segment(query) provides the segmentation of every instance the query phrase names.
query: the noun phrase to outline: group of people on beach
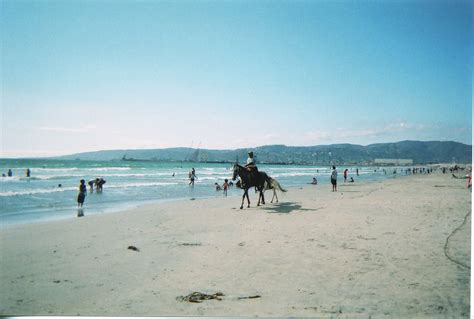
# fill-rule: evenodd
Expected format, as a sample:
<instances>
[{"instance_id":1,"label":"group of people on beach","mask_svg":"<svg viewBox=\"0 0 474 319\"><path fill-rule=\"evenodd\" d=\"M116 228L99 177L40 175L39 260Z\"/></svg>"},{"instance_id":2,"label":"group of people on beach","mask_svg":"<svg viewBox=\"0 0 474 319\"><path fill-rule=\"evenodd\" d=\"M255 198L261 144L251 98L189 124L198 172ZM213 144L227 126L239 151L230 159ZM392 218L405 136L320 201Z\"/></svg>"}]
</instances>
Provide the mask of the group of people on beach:
<instances>
[{"instance_id":1,"label":"group of people on beach","mask_svg":"<svg viewBox=\"0 0 474 319\"><path fill-rule=\"evenodd\" d=\"M332 171L330 177L332 187L332 191L334 192L337 191L337 178L338 172L337 174L336 166L333 165L332 167ZM344 183L348 182L350 183L354 183L355 181L353 177L350 177L350 179L348 179L349 169L346 168L343 172L344 182ZM356 172L357 176L359 176L359 170L357 167Z\"/></svg>"},{"instance_id":2,"label":"group of people on beach","mask_svg":"<svg viewBox=\"0 0 474 319\"><path fill-rule=\"evenodd\" d=\"M80 209L78 213L78 217L82 217L83 215L82 209L87 193L87 189L84 178L80 180L79 188L79 192L77 198L78 208ZM102 192L103 188L103 185L107 182L102 178L98 178L91 180L87 183L90 187L90 192L92 193L94 189L94 184L95 186L97 194L98 193Z\"/></svg>"}]
</instances>

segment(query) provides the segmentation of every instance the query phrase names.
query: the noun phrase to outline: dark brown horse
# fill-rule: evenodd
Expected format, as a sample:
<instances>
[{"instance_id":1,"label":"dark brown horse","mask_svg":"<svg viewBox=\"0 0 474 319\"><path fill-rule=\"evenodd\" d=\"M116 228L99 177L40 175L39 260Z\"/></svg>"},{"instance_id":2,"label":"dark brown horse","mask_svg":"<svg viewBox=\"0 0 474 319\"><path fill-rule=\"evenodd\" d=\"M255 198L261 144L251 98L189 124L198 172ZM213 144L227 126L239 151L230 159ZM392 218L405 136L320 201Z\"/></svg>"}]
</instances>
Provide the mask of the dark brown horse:
<instances>
[{"instance_id":1,"label":"dark brown horse","mask_svg":"<svg viewBox=\"0 0 474 319\"><path fill-rule=\"evenodd\" d=\"M248 169L237 164L235 164L233 168L233 175L232 180L236 180L237 176L239 176L241 180L241 186L244 190L244 192L240 209L243 209L244 198L247 197L248 207L250 207L250 202L248 194L248 190L252 187L256 187L259 192L259 197L257 206L259 206L261 200L263 205L265 202L263 193L265 182L270 183L269 176L264 172L260 172L253 168L251 172Z\"/></svg>"}]
</instances>

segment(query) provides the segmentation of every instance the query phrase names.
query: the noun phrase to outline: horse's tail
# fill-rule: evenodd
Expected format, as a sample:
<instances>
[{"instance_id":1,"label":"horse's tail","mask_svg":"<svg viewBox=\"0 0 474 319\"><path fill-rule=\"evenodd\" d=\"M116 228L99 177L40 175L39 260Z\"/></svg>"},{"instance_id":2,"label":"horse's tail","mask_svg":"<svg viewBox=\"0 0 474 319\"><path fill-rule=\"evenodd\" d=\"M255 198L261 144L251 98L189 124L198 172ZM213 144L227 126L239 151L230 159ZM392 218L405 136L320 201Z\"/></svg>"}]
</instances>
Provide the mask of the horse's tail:
<instances>
[{"instance_id":1,"label":"horse's tail","mask_svg":"<svg viewBox=\"0 0 474 319\"><path fill-rule=\"evenodd\" d=\"M287 192L287 190L282 188L280 184L277 180L273 179L272 180L271 184L272 188L280 190L282 192Z\"/></svg>"}]
</instances>

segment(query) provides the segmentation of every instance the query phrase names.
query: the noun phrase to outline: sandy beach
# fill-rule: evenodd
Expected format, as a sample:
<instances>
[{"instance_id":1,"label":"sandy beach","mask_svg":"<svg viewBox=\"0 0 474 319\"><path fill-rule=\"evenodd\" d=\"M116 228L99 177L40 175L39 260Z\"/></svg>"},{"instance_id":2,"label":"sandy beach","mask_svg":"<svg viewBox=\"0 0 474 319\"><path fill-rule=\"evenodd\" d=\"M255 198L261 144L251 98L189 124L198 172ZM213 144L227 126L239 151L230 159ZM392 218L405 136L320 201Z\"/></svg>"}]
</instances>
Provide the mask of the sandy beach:
<instances>
[{"instance_id":1,"label":"sandy beach","mask_svg":"<svg viewBox=\"0 0 474 319\"><path fill-rule=\"evenodd\" d=\"M470 280L471 196L464 179L454 179L448 174L436 173L432 175L418 175L365 184L339 183L338 192L331 192L329 184L290 189L286 194L279 193L280 203L270 204L271 193L267 192L267 205L256 207L256 194L251 194L252 208L240 210L240 198L199 199L145 206L120 213L88 216L61 221L15 226L0 231L1 271L0 315L202 316L245 316L378 317L470 317ZM221 300L206 300L201 303L192 303L178 298L193 292L209 294L222 293Z\"/></svg>"}]
</instances>

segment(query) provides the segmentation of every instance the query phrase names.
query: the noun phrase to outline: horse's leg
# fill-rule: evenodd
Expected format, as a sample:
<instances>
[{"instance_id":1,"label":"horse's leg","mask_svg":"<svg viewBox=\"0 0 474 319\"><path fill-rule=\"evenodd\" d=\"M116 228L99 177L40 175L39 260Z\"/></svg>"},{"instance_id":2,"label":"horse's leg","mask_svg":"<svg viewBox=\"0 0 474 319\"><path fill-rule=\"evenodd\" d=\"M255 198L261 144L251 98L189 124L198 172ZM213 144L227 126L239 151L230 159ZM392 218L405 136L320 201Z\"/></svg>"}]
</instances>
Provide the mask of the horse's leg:
<instances>
[{"instance_id":1,"label":"horse's leg","mask_svg":"<svg viewBox=\"0 0 474 319\"><path fill-rule=\"evenodd\" d=\"M248 189L246 192L246 195L248 203L248 208L250 208L250 202L248 193Z\"/></svg>"},{"instance_id":2,"label":"horse's leg","mask_svg":"<svg viewBox=\"0 0 474 319\"><path fill-rule=\"evenodd\" d=\"M278 203L278 199L276 190L274 188L274 195L276 198L276 203Z\"/></svg>"},{"instance_id":3,"label":"horse's leg","mask_svg":"<svg viewBox=\"0 0 474 319\"><path fill-rule=\"evenodd\" d=\"M240 209L243 209L243 203L247 192L248 191L244 190L244 193L242 197L242 201L241 204Z\"/></svg>"},{"instance_id":4,"label":"horse's leg","mask_svg":"<svg viewBox=\"0 0 474 319\"><path fill-rule=\"evenodd\" d=\"M263 206L265 203L264 197L263 190L262 188L259 188L259 197L258 206L260 206L260 202L261 202Z\"/></svg>"}]
</instances>

